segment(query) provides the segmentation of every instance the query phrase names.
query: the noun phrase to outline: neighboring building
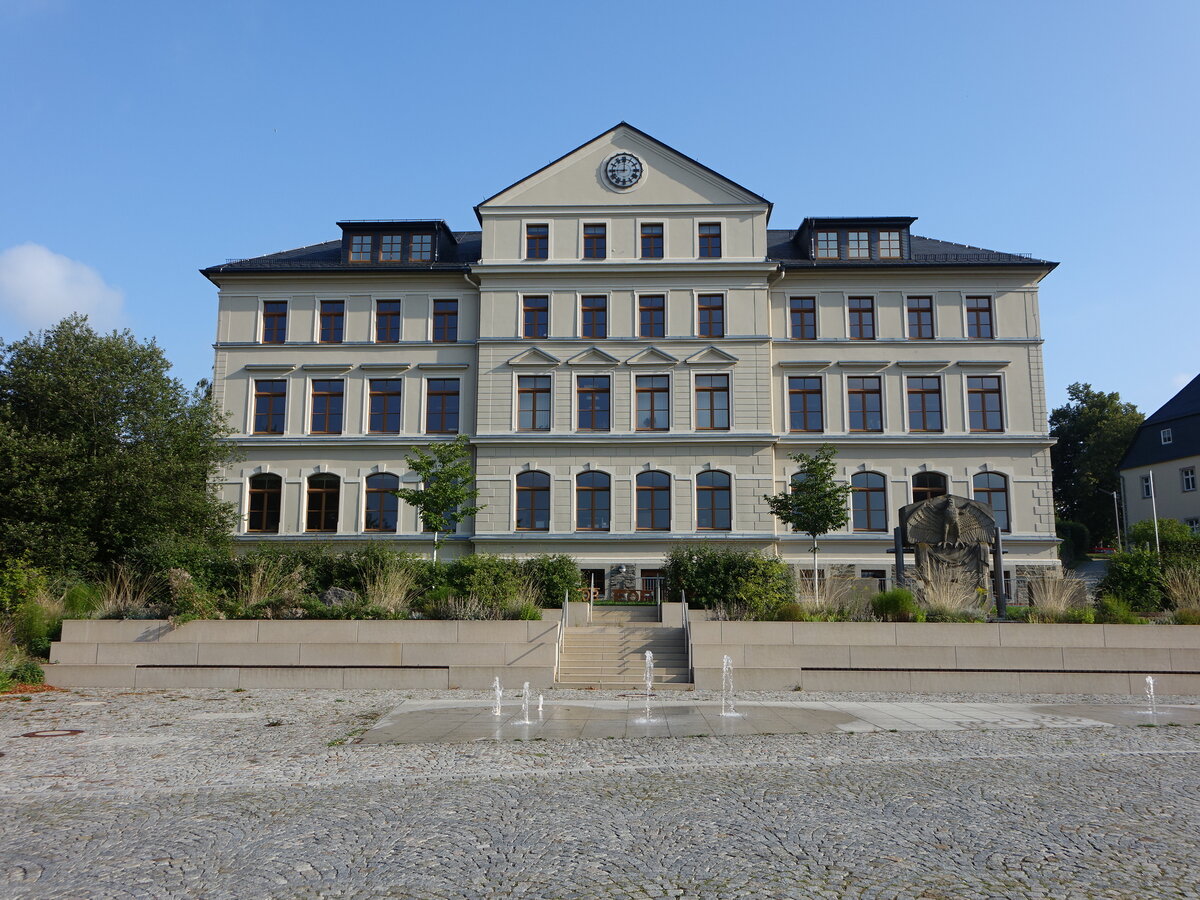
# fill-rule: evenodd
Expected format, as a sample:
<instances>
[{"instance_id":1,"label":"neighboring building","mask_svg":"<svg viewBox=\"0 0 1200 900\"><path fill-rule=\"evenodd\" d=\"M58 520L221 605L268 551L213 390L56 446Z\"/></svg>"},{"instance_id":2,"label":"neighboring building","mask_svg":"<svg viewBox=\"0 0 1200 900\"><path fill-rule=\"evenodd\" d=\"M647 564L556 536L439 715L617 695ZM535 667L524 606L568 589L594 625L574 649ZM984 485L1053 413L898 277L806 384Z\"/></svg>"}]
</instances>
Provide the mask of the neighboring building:
<instances>
[{"instance_id":1,"label":"neighboring building","mask_svg":"<svg viewBox=\"0 0 1200 900\"><path fill-rule=\"evenodd\" d=\"M440 221L345 221L336 240L202 270L221 289L214 384L218 400L231 417L244 460L227 471L219 489L241 509L240 540L387 541L399 549L428 553L432 537L389 491L413 479L403 460L411 448L460 433L472 436L483 512L456 535L448 552L569 553L597 579L653 577L673 544L700 541L776 552L801 567L809 563L809 539L778 526L761 497L785 488L796 467L787 454L835 443L843 476L854 488L851 523L822 540L821 566L886 580L892 574L891 535L901 505L947 491L991 502L1005 530L1008 570L1057 564L1037 292L1055 263L916 236L909 217L807 218L796 228L769 230L770 202L633 127L622 123L479 204L480 232L455 232Z\"/></svg>"},{"instance_id":2,"label":"neighboring building","mask_svg":"<svg viewBox=\"0 0 1200 900\"><path fill-rule=\"evenodd\" d=\"M1197 472L1200 467L1200 374L1142 423L1119 466L1127 525L1154 518L1153 510L1156 506L1158 518L1174 518L1188 525L1194 534L1200 535L1200 495L1197 491Z\"/></svg>"}]
</instances>

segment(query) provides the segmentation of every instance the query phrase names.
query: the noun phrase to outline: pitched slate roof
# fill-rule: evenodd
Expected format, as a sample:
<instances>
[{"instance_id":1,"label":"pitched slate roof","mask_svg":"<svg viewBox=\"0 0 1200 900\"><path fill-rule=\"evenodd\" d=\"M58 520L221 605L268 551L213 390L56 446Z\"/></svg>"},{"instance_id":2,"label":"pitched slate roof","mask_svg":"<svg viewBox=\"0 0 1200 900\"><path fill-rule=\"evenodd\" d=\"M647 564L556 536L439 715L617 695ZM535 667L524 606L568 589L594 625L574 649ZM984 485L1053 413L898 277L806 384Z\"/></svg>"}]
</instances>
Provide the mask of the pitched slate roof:
<instances>
[{"instance_id":1,"label":"pitched slate roof","mask_svg":"<svg viewBox=\"0 0 1200 900\"><path fill-rule=\"evenodd\" d=\"M412 272L425 271L466 271L471 263L479 261L481 246L481 231L467 232L452 232L457 243L437 261L429 263L393 262L373 262L368 265L347 263L342 261L342 243L340 239L252 258L231 260L223 264L202 269L201 273L210 278L225 273L271 272L282 271L343 271L347 270L377 272L384 271Z\"/></svg>"},{"instance_id":2,"label":"pitched slate roof","mask_svg":"<svg viewBox=\"0 0 1200 900\"><path fill-rule=\"evenodd\" d=\"M1136 433L1118 468L1120 470L1144 467L1156 463L1200 455L1200 374L1144 421ZM1161 438L1163 427L1170 427L1172 434L1171 443L1164 445Z\"/></svg>"},{"instance_id":3,"label":"pitched slate roof","mask_svg":"<svg viewBox=\"0 0 1200 900\"><path fill-rule=\"evenodd\" d=\"M768 258L781 262L785 268L815 267L820 268L844 268L892 266L949 265L1022 265L1054 268L1059 264L1025 255L996 251L910 234L910 259L818 259L804 258L802 249L795 239L796 231L771 229L768 232ZM871 221L868 219L857 219L853 221Z\"/></svg>"}]
</instances>

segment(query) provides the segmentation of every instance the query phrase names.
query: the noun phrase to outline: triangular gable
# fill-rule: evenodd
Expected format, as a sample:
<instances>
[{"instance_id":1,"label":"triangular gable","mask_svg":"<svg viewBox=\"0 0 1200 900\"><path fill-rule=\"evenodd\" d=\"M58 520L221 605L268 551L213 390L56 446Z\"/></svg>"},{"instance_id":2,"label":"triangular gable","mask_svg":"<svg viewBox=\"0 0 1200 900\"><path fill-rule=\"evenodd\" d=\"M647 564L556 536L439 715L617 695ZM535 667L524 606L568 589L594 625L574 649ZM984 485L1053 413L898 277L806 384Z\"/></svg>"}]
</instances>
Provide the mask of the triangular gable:
<instances>
[{"instance_id":1,"label":"triangular gable","mask_svg":"<svg viewBox=\"0 0 1200 900\"><path fill-rule=\"evenodd\" d=\"M674 357L654 347L648 347L626 360L626 365L633 366L658 366L675 364L678 360Z\"/></svg>"},{"instance_id":2,"label":"triangular gable","mask_svg":"<svg viewBox=\"0 0 1200 900\"><path fill-rule=\"evenodd\" d=\"M591 347L567 359L567 364L571 366L610 366L618 364L619 360L615 357L595 347Z\"/></svg>"},{"instance_id":3,"label":"triangular gable","mask_svg":"<svg viewBox=\"0 0 1200 900\"><path fill-rule=\"evenodd\" d=\"M508 365L517 367L524 366L554 366L560 363L559 359L534 346L508 360Z\"/></svg>"},{"instance_id":4,"label":"triangular gable","mask_svg":"<svg viewBox=\"0 0 1200 900\"><path fill-rule=\"evenodd\" d=\"M717 365L737 362L738 358L714 346L710 345L685 359L685 363L691 365Z\"/></svg>"}]
</instances>

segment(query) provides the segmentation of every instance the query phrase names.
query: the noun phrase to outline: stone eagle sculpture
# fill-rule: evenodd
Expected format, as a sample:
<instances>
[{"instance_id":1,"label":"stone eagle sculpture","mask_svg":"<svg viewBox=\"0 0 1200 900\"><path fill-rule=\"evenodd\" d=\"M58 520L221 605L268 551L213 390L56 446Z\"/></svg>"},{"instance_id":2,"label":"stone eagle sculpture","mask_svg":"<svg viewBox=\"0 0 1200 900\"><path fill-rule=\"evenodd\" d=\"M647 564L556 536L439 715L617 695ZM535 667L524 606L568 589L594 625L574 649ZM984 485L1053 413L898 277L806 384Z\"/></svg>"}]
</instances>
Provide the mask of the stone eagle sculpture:
<instances>
[{"instance_id":1,"label":"stone eagle sculpture","mask_svg":"<svg viewBox=\"0 0 1200 900\"><path fill-rule=\"evenodd\" d=\"M903 543L914 549L918 571L929 571L933 566L952 573L956 579L982 585L986 583L988 567L988 547L995 538L997 528L991 507L976 500L947 494L901 507L899 518Z\"/></svg>"}]
</instances>

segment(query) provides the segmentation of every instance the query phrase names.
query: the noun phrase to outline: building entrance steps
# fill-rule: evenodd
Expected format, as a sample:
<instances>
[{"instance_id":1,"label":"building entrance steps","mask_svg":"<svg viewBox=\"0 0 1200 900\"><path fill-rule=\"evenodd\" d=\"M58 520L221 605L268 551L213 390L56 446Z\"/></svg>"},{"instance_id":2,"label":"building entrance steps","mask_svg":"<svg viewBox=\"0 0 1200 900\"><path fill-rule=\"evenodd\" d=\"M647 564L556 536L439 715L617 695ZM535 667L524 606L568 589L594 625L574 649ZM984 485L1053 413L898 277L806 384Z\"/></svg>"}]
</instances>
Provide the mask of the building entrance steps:
<instances>
[{"instance_id":1,"label":"building entrance steps","mask_svg":"<svg viewBox=\"0 0 1200 900\"><path fill-rule=\"evenodd\" d=\"M659 619L659 611L656 605L647 604L643 605L592 605L591 620L593 624L657 623Z\"/></svg>"},{"instance_id":2,"label":"building entrance steps","mask_svg":"<svg viewBox=\"0 0 1200 900\"><path fill-rule=\"evenodd\" d=\"M556 684L563 687L578 688L592 687L614 689L644 687L645 653L650 650L654 658L654 685L663 688L688 689L692 687L685 630L680 627L668 627L659 622L642 618L647 613L657 618L657 608L615 607L593 609L592 625L567 627ZM597 611L609 614L598 621ZM630 610L639 618L628 618Z\"/></svg>"}]
</instances>

